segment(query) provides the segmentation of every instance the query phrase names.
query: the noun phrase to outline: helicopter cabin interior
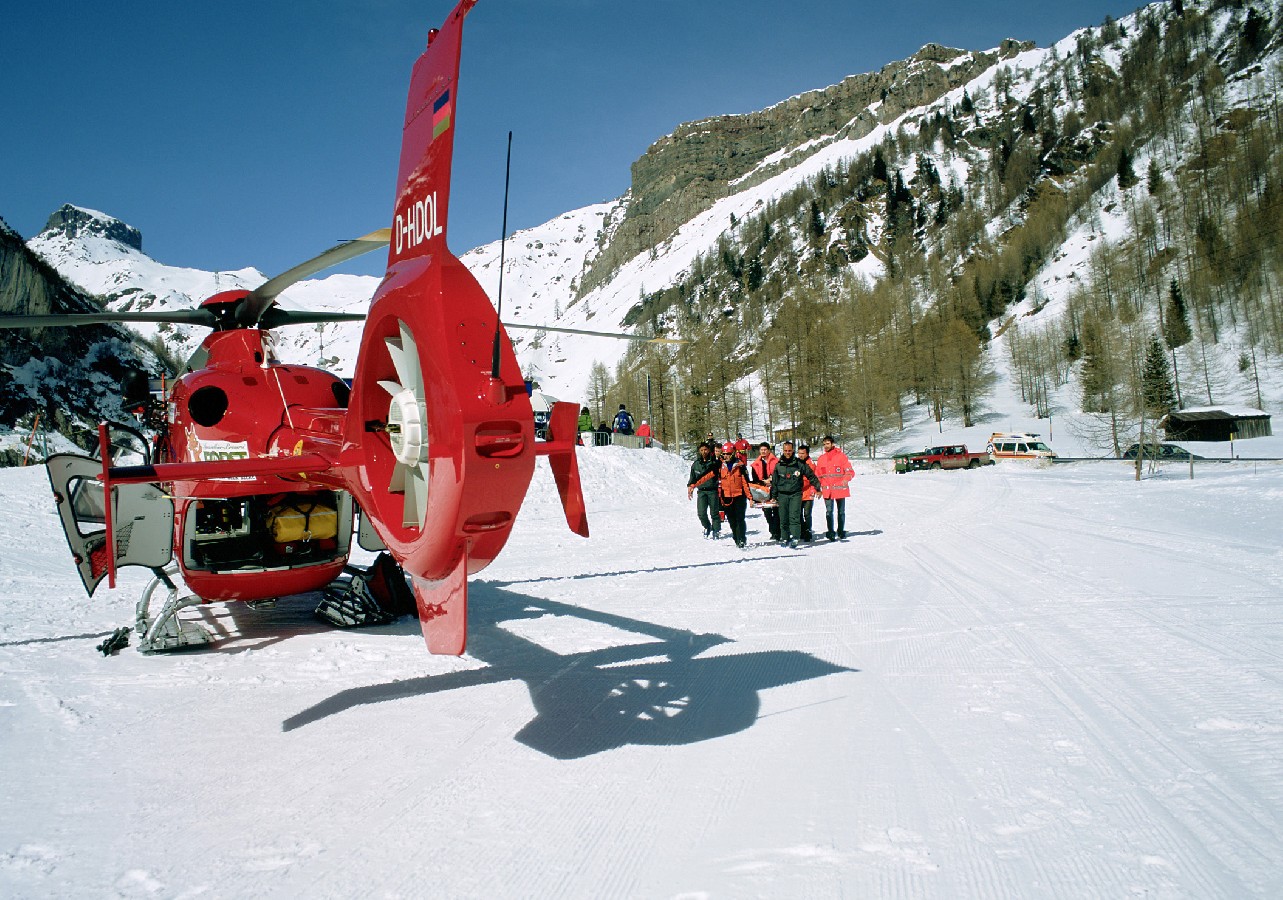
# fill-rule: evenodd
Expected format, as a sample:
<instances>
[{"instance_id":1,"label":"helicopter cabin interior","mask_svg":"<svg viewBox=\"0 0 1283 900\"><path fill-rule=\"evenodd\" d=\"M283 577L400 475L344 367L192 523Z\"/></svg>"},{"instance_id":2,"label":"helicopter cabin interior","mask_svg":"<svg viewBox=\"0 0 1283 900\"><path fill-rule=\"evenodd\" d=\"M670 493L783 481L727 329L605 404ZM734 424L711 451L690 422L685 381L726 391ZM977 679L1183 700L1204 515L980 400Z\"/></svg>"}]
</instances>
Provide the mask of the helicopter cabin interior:
<instances>
[{"instance_id":1,"label":"helicopter cabin interior","mask_svg":"<svg viewBox=\"0 0 1283 900\"><path fill-rule=\"evenodd\" d=\"M348 554L352 537L353 505L351 496L343 491L318 490L218 499L193 499L185 517L183 541L183 563L185 569L219 572L290 568L331 562Z\"/></svg>"}]
</instances>

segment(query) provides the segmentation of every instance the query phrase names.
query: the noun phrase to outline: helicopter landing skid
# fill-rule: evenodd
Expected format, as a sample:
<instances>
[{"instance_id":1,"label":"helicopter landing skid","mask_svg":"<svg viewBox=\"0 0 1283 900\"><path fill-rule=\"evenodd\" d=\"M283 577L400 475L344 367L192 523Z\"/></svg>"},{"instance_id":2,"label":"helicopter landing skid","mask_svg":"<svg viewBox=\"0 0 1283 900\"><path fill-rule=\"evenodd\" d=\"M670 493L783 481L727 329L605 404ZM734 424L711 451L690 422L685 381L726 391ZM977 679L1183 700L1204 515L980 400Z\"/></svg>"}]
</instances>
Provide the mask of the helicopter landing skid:
<instances>
[{"instance_id":1,"label":"helicopter landing skid","mask_svg":"<svg viewBox=\"0 0 1283 900\"><path fill-rule=\"evenodd\" d=\"M183 609L201 604L201 600L194 596L179 597L177 587L169 575L177 573L176 566L169 569L153 569L155 576L144 590L136 607L135 631L140 635L139 651L145 653L173 651L208 644L212 639L208 631L194 622L183 622L178 619L178 613ZM163 584L167 589L167 598L160 612L153 621L149 616L151 601L156 589Z\"/></svg>"}]
</instances>

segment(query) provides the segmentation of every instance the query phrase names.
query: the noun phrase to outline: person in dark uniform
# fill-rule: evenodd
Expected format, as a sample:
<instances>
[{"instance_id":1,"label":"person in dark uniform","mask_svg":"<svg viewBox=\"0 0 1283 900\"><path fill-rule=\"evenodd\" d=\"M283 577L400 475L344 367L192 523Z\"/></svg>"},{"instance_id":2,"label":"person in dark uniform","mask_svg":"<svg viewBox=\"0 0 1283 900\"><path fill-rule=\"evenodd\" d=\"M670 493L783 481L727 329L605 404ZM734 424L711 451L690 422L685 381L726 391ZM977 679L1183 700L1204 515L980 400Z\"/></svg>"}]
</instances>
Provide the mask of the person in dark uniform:
<instances>
[{"instance_id":1,"label":"person in dark uniform","mask_svg":"<svg viewBox=\"0 0 1283 900\"><path fill-rule=\"evenodd\" d=\"M697 514L703 528L705 538L720 538L721 519L718 492L719 485L718 470L719 463L713 456L707 445L701 443L697 450L697 457L692 464L687 486L689 499L697 494Z\"/></svg>"},{"instance_id":2,"label":"person in dark uniform","mask_svg":"<svg viewBox=\"0 0 1283 900\"><path fill-rule=\"evenodd\" d=\"M797 549L801 537L801 514L804 485L809 481L817 491L821 486L820 480L808 463L801 460L795 453L793 441L785 441L782 445L781 454L772 474L770 496L779 504L780 538L781 543L787 542L790 548Z\"/></svg>"}]
</instances>

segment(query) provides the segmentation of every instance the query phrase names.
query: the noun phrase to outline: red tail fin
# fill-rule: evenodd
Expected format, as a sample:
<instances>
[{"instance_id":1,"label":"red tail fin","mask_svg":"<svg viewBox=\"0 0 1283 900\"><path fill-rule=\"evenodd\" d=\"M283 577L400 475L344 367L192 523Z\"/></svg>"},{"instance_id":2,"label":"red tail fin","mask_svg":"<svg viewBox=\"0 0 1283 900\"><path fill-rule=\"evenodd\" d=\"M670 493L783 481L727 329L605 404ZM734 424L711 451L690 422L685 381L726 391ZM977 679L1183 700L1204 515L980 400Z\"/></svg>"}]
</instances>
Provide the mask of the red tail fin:
<instances>
[{"instance_id":1,"label":"red tail fin","mask_svg":"<svg viewBox=\"0 0 1283 900\"><path fill-rule=\"evenodd\" d=\"M461 0L440 28L429 33L430 52L425 52L415 64L408 96L397 188L397 201L389 249L389 268L398 261L437 252L445 248L449 201L449 187L454 135L456 91L458 80L463 19L478 0Z\"/></svg>"}]
</instances>

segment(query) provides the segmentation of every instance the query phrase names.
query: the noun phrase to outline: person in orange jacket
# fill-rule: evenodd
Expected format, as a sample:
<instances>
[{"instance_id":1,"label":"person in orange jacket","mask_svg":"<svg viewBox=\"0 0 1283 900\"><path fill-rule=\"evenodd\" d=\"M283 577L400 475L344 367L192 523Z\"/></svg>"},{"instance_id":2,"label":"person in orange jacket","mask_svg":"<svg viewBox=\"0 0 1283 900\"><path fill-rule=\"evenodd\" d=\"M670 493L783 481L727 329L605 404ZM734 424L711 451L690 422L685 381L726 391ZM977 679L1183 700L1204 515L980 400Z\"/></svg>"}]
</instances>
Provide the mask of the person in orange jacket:
<instances>
[{"instance_id":1,"label":"person in orange jacket","mask_svg":"<svg viewBox=\"0 0 1283 900\"><path fill-rule=\"evenodd\" d=\"M813 506L816 499L821 496L821 492L808 480L804 482L803 489L801 511L801 541L808 543L813 542ZM811 459L809 445L801 442L797 448L797 455L801 460L814 469L815 461Z\"/></svg>"},{"instance_id":2,"label":"person in orange jacket","mask_svg":"<svg viewBox=\"0 0 1283 900\"><path fill-rule=\"evenodd\" d=\"M758 447L758 457L751 462L747 468L748 479L751 483L769 486L779 459L773 453L772 446L766 442L761 442ZM763 514L766 520L771 540L779 542L781 533L778 505L772 504L762 507Z\"/></svg>"},{"instance_id":3,"label":"person in orange jacket","mask_svg":"<svg viewBox=\"0 0 1283 900\"><path fill-rule=\"evenodd\" d=\"M828 435L823 440L824 451L815 462L814 468L821 481L821 492L825 502L827 527L826 536L828 540L845 539L845 503L850 494L849 484L855 473L847 455L836 445L835 437ZM835 527L835 506L836 508L836 530Z\"/></svg>"},{"instance_id":4,"label":"person in orange jacket","mask_svg":"<svg viewBox=\"0 0 1283 900\"><path fill-rule=\"evenodd\" d=\"M719 451L719 491L721 508L725 515L737 547L744 550L747 546L745 518L750 491L744 468L736 453L733 444L728 442L723 444Z\"/></svg>"}]
</instances>

